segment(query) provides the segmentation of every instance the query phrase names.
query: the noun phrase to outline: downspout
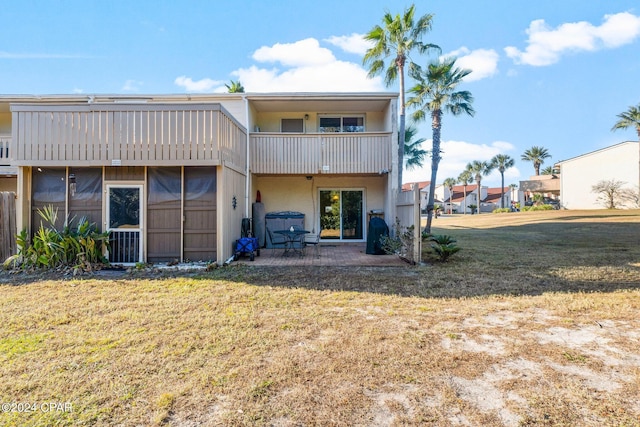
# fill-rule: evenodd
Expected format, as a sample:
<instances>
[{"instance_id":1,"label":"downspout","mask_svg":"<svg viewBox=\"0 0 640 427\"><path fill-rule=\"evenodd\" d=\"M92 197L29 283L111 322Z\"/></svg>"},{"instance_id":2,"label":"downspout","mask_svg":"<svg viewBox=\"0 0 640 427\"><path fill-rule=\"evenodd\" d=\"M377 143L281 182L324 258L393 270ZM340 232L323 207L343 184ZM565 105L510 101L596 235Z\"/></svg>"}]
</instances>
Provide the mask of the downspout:
<instances>
[{"instance_id":1,"label":"downspout","mask_svg":"<svg viewBox=\"0 0 640 427\"><path fill-rule=\"evenodd\" d=\"M242 99L244 100L245 104L246 130L246 173L245 196L245 218L249 218L250 196L250 192L251 188L250 183L250 134L249 111L248 100L246 95L242 95Z\"/></svg>"}]
</instances>

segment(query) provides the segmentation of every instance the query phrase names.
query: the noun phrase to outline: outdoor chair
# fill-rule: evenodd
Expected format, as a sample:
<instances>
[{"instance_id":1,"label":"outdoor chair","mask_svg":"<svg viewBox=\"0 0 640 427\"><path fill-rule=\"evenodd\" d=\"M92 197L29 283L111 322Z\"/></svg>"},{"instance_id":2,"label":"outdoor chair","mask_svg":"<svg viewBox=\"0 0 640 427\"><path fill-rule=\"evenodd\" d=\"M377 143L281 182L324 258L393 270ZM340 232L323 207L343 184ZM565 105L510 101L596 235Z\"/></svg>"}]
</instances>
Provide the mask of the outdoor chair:
<instances>
[{"instance_id":1,"label":"outdoor chair","mask_svg":"<svg viewBox=\"0 0 640 427\"><path fill-rule=\"evenodd\" d=\"M318 234L308 234L304 236L304 243L303 247L306 253L306 247L310 245L314 246L314 249L315 255L318 259L320 257L319 250L319 241L320 235Z\"/></svg>"},{"instance_id":2,"label":"outdoor chair","mask_svg":"<svg viewBox=\"0 0 640 427\"><path fill-rule=\"evenodd\" d=\"M269 239L271 243L271 247L274 251L272 251L272 256L276 255L275 254L275 250L276 248L280 247L284 249L287 247L287 242L285 237L281 235L279 235L275 236L268 226L266 229Z\"/></svg>"}]
</instances>

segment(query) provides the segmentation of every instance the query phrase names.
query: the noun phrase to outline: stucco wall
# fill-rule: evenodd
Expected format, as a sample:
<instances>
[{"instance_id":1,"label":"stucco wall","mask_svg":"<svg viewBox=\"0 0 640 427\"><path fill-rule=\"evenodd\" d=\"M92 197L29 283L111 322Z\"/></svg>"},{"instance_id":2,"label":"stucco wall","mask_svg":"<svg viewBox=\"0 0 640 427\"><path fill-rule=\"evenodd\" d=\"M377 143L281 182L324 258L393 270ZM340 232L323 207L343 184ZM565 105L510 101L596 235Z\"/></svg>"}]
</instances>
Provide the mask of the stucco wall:
<instances>
[{"instance_id":1,"label":"stucco wall","mask_svg":"<svg viewBox=\"0 0 640 427\"><path fill-rule=\"evenodd\" d=\"M592 186L602 180L615 180L625 182L625 187L637 190L639 172L638 168L639 154L638 143L630 142L621 144L576 158L561 162L561 202L563 207L567 209L603 209L603 205L597 202L598 195L592 192Z\"/></svg>"},{"instance_id":2,"label":"stucco wall","mask_svg":"<svg viewBox=\"0 0 640 427\"><path fill-rule=\"evenodd\" d=\"M387 176L383 175L378 177L346 177L342 176L334 177L316 176L308 181L304 176L286 177L258 177L254 180L252 193L250 197L251 202L255 201L256 192L260 190L262 201L265 207L265 212L284 211L297 211L305 214L305 227L310 230L319 231L319 211L318 198L320 189L362 189L364 193L364 209L366 221L366 212L376 209L384 210L387 181Z\"/></svg>"},{"instance_id":3,"label":"stucco wall","mask_svg":"<svg viewBox=\"0 0 640 427\"><path fill-rule=\"evenodd\" d=\"M317 133L319 124L319 114L314 112L262 112L254 115L255 126L249 130L254 131L257 125L261 132L281 132L281 119L303 119L305 129L305 133ZM385 114L382 112L364 112L365 120L365 132L379 132L389 130L387 123ZM360 116L364 113L335 113L335 115L351 116L355 117ZM304 120L305 113L308 115L308 119Z\"/></svg>"}]
</instances>

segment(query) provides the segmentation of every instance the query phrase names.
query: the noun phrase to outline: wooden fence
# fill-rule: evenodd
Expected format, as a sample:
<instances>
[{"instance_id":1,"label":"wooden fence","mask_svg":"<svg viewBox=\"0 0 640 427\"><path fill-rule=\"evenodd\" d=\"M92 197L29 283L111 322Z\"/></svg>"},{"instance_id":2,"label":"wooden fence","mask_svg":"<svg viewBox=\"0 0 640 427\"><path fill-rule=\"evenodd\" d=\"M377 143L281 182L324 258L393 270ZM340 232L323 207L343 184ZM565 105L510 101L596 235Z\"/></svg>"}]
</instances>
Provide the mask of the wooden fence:
<instances>
[{"instance_id":1,"label":"wooden fence","mask_svg":"<svg viewBox=\"0 0 640 427\"><path fill-rule=\"evenodd\" d=\"M0 263L10 256L16 253L16 244L15 237L17 232L15 219L16 217L16 213L15 192L0 192Z\"/></svg>"},{"instance_id":2,"label":"wooden fence","mask_svg":"<svg viewBox=\"0 0 640 427\"><path fill-rule=\"evenodd\" d=\"M422 247L421 236L420 197L420 191L417 185L409 191L399 192L396 204L396 216L404 232L413 225L413 234L412 245L406 248L407 252L405 255L407 260L413 263L420 263Z\"/></svg>"}]
</instances>

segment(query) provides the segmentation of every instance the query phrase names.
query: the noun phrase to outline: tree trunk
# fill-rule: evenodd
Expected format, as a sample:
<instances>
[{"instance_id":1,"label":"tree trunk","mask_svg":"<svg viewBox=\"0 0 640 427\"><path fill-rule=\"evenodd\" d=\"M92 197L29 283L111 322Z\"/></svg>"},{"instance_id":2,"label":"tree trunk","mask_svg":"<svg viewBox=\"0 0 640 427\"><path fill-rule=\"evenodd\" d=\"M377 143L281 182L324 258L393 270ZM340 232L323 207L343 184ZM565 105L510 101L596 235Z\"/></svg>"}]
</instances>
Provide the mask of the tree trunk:
<instances>
[{"instance_id":1,"label":"tree trunk","mask_svg":"<svg viewBox=\"0 0 640 427\"><path fill-rule=\"evenodd\" d=\"M476 180L477 186L477 192L478 196L477 205L477 214L480 215L481 213L481 178L478 177Z\"/></svg>"},{"instance_id":2,"label":"tree trunk","mask_svg":"<svg viewBox=\"0 0 640 427\"><path fill-rule=\"evenodd\" d=\"M501 176L501 208L504 209L504 170L500 170Z\"/></svg>"},{"instance_id":3,"label":"tree trunk","mask_svg":"<svg viewBox=\"0 0 640 427\"><path fill-rule=\"evenodd\" d=\"M399 118L400 122L399 127L398 162L398 191L402 191L403 178L404 156L405 134L405 99L404 76L404 68L403 64L398 64L399 80L400 91L399 95L400 111Z\"/></svg>"},{"instance_id":4,"label":"tree trunk","mask_svg":"<svg viewBox=\"0 0 640 427\"><path fill-rule=\"evenodd\" d=\"M640 152L639 154L639 174L638 189L638 193L640 193ZM636 128L637 130L638 137L639 149L640 151L640 126ZM639 195L640 197L640 194Z\"/></svg>"},{"instance_id":5,"label":"tree trunk","mask_svg":"<svg viewBox=\"0 0 640 427\"><path fill-rule=\"evenodd\" d=\"M466 207L467 209L466 199L467 195L466 190L466 182L465 185L463 187L464 198L462 203L463 207L462 205L463 210L463 214L466 215Z\"/></svg>"},{"instance_id":6,"label":"tree trunk","mask_svg":"<svg viewBox=\"0 0 640 427\"><path fill-rule=\"evenodd\" d=\"M437 110L432 113L432 136L433 134L432 151L431 178L429 188L429 193L427 205L427 223L424 231L427 233L431 233L431 228L434 206L434 195L437 177L437 172L440 159L440 119L441 111Z\"/></svg>"}]
</instances>

